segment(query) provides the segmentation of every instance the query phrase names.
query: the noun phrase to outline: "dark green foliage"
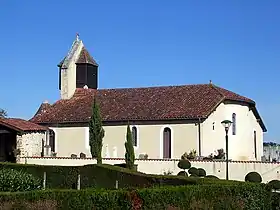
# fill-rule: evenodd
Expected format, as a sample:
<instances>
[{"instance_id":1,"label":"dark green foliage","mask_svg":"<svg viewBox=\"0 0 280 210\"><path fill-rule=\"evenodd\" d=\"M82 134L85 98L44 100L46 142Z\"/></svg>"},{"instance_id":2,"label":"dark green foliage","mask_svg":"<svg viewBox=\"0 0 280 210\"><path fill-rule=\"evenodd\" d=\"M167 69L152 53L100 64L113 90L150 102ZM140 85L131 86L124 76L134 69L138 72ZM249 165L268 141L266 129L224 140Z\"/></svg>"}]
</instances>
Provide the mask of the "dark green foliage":
<instances>
[{"instance_id":1,"label":"dark green foliage","mask_svg":"<svg viewBox=\"0 0 280 210\"><path fill-rule=\"evenodd\" d=\"M191 174L189 177L195 178L193 177L200 177L196 174Z\"/></svg>"},{"instance_id":2,"label":"dark green foliage","mask_svg":"<svg viewBox=\"0 0 280 210\"><path fill-rule=\"evenodd\" d=\"M247 182L251 182L260 183L262 182L262 178L260 174L256 172L252 172L248 173L245 177L245 181Z\"/></svg>"},{"instance_id":3,"label":"dark green foliage","mask_svg":"<svg viewBox=\"0 0 280 210\"><path fill-rule=\"evenodd\" d=\"M189 160L185 159L181 159L178 163L178 167L181 169L185 170L190 168L191 166L191 162L190 164Z\"/></svg>"},{"instance_id":4,"label":"dark green foliage","mask_svg":"<svg viewBox=\"0 0 280 210\"><path fill-rule=\"evenodd\" d=\"M206 176L206 172L203 168L199 168L197 169L198 171L198 176L201 177L205 177Z\"/></svg>"},{"instance_id":5,"label":"dark green foliage","mask_svg":"<svg viewBox=\"0 0 280 210\"><path fill-rule=\"evenodd\" d=\"M206 176L205 177L205 178L214 179L219 179L219 178L213 175L208 175Z\"/></svg>"},{"instance_id":6,"label":"dark green foliage","mask_svg":"<svg viewBox=\"0 0 280 210\"><path fill-rule=\"evenodd\" d=\"M280 208L280 193L274 192L273 192L271 196L271 210L279 210Z\"/></svg>"},{"instance_id":7,"label":"dark green foliage","mask_svg":"<svg viewBox=\"0 0 280 210\"><path fill-rule=\"evenodd\" d=\"M131 126L127 125L127 130L125 146L126 151L125 156L126 165L128 169L132 169L134 168L134 164L135 158L134 149L132 139L132 134L131 132L130 127Z\"/></svg>"},{"instance_id":8,"label":"dark green foliage","mask_svg":"<svg viewBox=\"0 0 280 210\"><path fill-rule=\"evenodd\" d=\"M271 189L278 190L280 189L280 181L278 180L272 180L267 184L270 188L271 186Z\"/></svg>"},{"instance_id":9,"label":"dark green foliage","mask_svg":"<svg viewBox=\"0 0 280 210\"><path fill-rule=\"evenodd\" d=\"M150 188L130 190L94 190L90 189L86 190L60 190L44 191L4 194L0 194L0 202L2 206L7 206L11 209L30 209L29 207L33 207L32 209L77 209L81 210L88 209L107 209L111 210L116 209L183 209L197 209L206 210L210 209L233 210L246 209L251 210L260 209L271 210L269 192L261 185L257 185L249 183L242 183L238 185L210 185L196 186L196 185L172 187Z\"/></svg>"},{"instance_id":10,"label":"dark green foliage","mask_svg":"<svg viewBox=\"0 0 280 210\"><path fill-rule=\"evenodd\" d=\"M176 175L181 176L186 176L187 178L188 175L186 171L181 171Z\"/></svg>"},{"instance_id":11,"label":"dark green foliage","mask_svg":"<svg viewBox=\"0 0 280 210\"><path fill-rule=\"evenodd\" d=\"M0 163L0 168L12 168L16 170L26 172L41 180L45 171L47 175L46 188L59 189L69 189L76 188L77 184L78 174L80 174L81 182L81 189L90 188L99 188L114 189L117 181L119 188L127 188L136 187L140 188L144 187L161 186L171 185L175 186L180 185L186 185L217 184L217 182L226 184L231 183L241 183L236 181L215 180L215 181L208 179L193 179L186 177L180 176L154 175L146 174L115 166L103 164L98 164L73 167L63 166L46 166L22 164L14 164Z\"/></svg>"},{"instance_id":12,"label":"dark green foliage","mask_svg":"<svg viewBox=\"0 0 280 210\"><path fill-rule=\"evenodd\" d=\"M24 191L37 190L41 188L42 181L38 178L33 176L33 175L27 173L27 172L15 170L10 168L4 168L0 169L0 191L14 192L17 191Z\"/></svg>"},{"instance_id":13,"label":"dark green foliage","mask_svg":"<svg viewBox=\"0 0 280 210\"><path fill-rule=\"evenodd\" d=\"M191 167L188 171L189 174L198 176L199 174L198 169L194 167Z\"/></svg>"},{"instance_id":14,"label":"dark green foliage","mask_svg":"<svg viewBox=\"0 0 280 210\"><path fill-rule=\"evenodd\" d=\"M91 153L93 158L97 158L97 163L100 164L102 163L102 154L103 138L105 134L105 132L102 126L102 119L101 117L99 105L96 100L96 98L95 96L92 108L92 114L91 119L89 123L89 128L90 138L89 142L90 142Z\"/></svg>"},{"instance_id":15,"label":"dark green foliage","mask_svg":"<svg viewBox=\"0 0 280 210\"><path fill-rule=\"evenodd\" d=\"M76 184L77 182L78 175L79 171L79 167L61 166L48 166L36 165L20 164L0 163L0 169L6 168L9 169L13 169L31 174L35 177L41 180L43 179L43 175L45 171L47 175L46 186L48 188L71 189L73 184Z\"/></svg>"}]
</instances>

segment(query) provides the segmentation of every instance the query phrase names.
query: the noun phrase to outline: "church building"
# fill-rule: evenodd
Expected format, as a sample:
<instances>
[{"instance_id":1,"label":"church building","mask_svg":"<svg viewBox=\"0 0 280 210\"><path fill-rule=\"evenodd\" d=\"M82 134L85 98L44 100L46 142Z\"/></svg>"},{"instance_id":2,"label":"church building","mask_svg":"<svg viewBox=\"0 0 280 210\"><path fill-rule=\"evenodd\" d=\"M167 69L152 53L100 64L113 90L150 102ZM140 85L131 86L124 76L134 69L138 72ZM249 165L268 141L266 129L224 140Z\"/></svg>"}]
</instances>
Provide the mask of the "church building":
<instances>
[{"instance_id":1,"label":"church building","mask_svg":"<svg viewBox=\"0 0 280 210\"><path fill-rule=\"evenodd\" d=\"M98 79L98 65L77 35L69 52L58 65L59 77L59 86L61 98L53 104L46 102L42 103L35 115L29 122L48 128L48 136L45 140L44 147L50 147L51 155L59 157L69 157L74 154L78 156L83 153L90 158L89 135L89 122L91 115L93 98L96 97L100 106L105 134L102 153L103 157L114 158L114 157L123 158L125 153L126 129L128 121L131 127L136 158L145 157L153 159L165 159L180 158L183 153L196 150L198 156L207 156L219 149L225 149L225 130L221 123L224 119L232 121L232 125L229 130L229 158L235 160L260 160L263 153L263 136L266 128L256 108L256 104L253 100L212 84L198 84L190 85L128 88L100 89Z\"/></svg>"},{"instance_id":2,"label":"church building","mask_svg":"<svg viewBox=\"0 0 280 210\"><path fill-rule=\"evenodd\" d=\"M229 158L236 160L260 160L262 155L263 134L267 130L258 112L254 101L212 84L205 84L155 87L108 89L98 89L98 65L86 49L78 35L69 52L59 64L59 87L62 98L53 104L43 103L35 115L30 121L37 124L50 128L50 135L46 144L50 146L53 153L60 157L83 153L90 157L89 138L89 129L88 125L91 115L91 108L94 96L96 97L101 109L105 134L103 145L103 157L124 157L125 151L124 147L127 123L130 122L135 150L136 157L147 155L150 158L179 158L182 154L191 150L196 150L198 155L207 156L221 148L225 149L225 131L220 122L226 119L233 121L229 133Z\"/></svg>"}]
</instances>

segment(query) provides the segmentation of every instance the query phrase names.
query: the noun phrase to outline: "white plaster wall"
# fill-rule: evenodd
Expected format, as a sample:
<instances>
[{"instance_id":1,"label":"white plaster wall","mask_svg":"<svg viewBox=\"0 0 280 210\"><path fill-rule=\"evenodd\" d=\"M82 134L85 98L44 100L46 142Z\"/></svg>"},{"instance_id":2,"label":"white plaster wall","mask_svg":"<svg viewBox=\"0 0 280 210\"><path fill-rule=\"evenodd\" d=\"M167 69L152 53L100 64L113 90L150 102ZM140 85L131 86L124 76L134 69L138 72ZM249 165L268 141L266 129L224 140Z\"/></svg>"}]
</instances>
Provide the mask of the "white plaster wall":
<instances>
[{"instance_id":1,"label":"white plaster wall","mask_svg":"<svg viewBox=\"0 0 280 210\"><path fill-rule=\"evenodd\" d=\"M168 126L171 130L171 144L172 158L180 158L183 153L195 149L197 150L198 140L198 127L194 124L173 124L171 125L130 125L137 127L138 141L138 146L134 148L136 157L139 157L139 154L148 154L148 158L162 158L162 153L163 129ZM85 153L87 157L91 157L89 143L89 127L80 127L58 128L53 127L50 129L54 130L56 138L55 145L57 156L62 157L70 157L71 154L75 154L79 155L81 152ZM103 141L102 157L110 157L117 158L115 157L123 158L125 154L125 145L127 128L126 124L121 126L104 126L105 134Z\"/></svg>"},{"instance_id":2,"label":"white plaster wall","mask_svg":"<svg viewBox=\"0 0 280 210\"><path fill-rule=\"evenodd\" d=\"M72 153L73 154L77 155L79 157L80 153L82 153L86 154L86 157L91 157L89 143L89 131L88 127L67 127L61 128L51 127L55 134L55 151L59 157L70 157Z\"/></svg>"},{"instance_id":3,"label":"white plaster wall","mask_svg":"<svg viewBox=\"0 0 280 210\"><path fill-rule=\"evenodd\" d=\"M280 164L269 163L253 162L241 161L243 162L232 161L234 162L229 162L229 180L235 180L244 181L246 174L250 172L255 171L259 173L262 177L264 184L274 179L280 179ZM170 160L154 159L152 160L136 160L135 162L138 166L138 171L145 173L152 174L163 174L164 172L171 171L175 176L180 170L177 166L179 160ZM75 166L79 166L96 163L96 159L82 159L60 158L21 158L22 163L42 165L54 165ZM225 179L225 169L226 167L225 162L217 162L195 161L190 162L194 167L199 168L203 168L207 173L207 175L215 175L221 179ZM125 162L125 159L103 159L103 164L110 164L112 165Z\"/></svg>"},{"instance_id":4,"label":"white plaster wall","mask_svg":"<svg viewBox=\"0 0 280 210\"><path fill-rule=\"evenodd\" d=\"M62 69L61 78L61 98L64 99L68 99L72 97L76 89L76 62L78 59L82 49L84 45L83 44L81 40L79 40L78 43L78 47L76 51L74 53L72 58L69 62L69 64L68 69Z\"/></svg>"},{"instance_id":5,"label":"white plaster wall","mask_svg":"<svg viewBox=\"0 0 280 210\"><path fill-rule=\"evenodd\" d=\"M235 104L227 104L221 103L217 108L202 124L202 155L206 156L218 149L223 148L225 151L225 132L224 128L221 123L221 121L226 120L232 120L232 114L236 112L236 135L232 135L232 126L228 132L229 138L229 158L235 160L255 160L254 147L254 129L257 133L257 160L261 160L261 156L263 155L262 147L263 143L263 132L252 111L246 106ZM215 123L215 131L212 127L214 121Z\"/></svg>"}]
</instances>

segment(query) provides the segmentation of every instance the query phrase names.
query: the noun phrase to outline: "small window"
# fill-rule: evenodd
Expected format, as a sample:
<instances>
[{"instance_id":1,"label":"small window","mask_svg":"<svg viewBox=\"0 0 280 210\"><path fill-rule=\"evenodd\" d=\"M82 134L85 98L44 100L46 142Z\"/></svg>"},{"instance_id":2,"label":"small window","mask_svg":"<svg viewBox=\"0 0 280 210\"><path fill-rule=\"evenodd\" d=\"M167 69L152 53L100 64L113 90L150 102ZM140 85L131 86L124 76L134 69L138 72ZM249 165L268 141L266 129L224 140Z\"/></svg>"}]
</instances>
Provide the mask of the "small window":
<instances>
[{"instance_id":1,"label":"small window","mask_svg":"<svg viewBox=\"0 0 280 210\"><path fill-rule=\"evenodd\" d=\"M212 125L212 129L214 132L215 128L215 122L213 122Z\"/></svg>"},{"instance_id":2,"label":"small window","mask_svg":"<svg viewBox=\"0 0 280 210\"><path fill-rule=\"evenodd\" d=\"M132 128L132 138L133 146L137 147L138 143L137 134L137 129L134 125Z\"/></svg>"},{"instance_id":3,"label":"small window","mask_svg":"<svg viewBox=\"0 0 280 210\"><path fill-rule=\"evenodd\" d=\"M256 131L254 131L254 149L255 157L257 160L257 138Z\"/></svg>"},{"instance_id":4,"label":"small window","mask_svg":"<svg viewBox=\"0 0 280 210\"><path fill-rule=\"evenodd\" d=\"M49 146L51 147L51 151L54 152L55 152L55 134L53 130L50 130L49 133Z\"/></svg>"},{"instance_id":5,"label":"small window","mask_svg":"<svg viewBox=\"0 0 280 210\"><path fill-rule=\"evenodd\" d=\"M236 115L234 112L232 115L232 135L236 135Z\"/></svg>"},{"instance_id":6,"label":"small window","mask_svg":"<svg viewBox=\"0 0 280 210\"><path fill-rule=\"evenodd\" d=\"M171 157L171 129L167 127L165 129L164 127L163 136L163 158L167 158L170 159Z\"/></svg>"}]
</instances>

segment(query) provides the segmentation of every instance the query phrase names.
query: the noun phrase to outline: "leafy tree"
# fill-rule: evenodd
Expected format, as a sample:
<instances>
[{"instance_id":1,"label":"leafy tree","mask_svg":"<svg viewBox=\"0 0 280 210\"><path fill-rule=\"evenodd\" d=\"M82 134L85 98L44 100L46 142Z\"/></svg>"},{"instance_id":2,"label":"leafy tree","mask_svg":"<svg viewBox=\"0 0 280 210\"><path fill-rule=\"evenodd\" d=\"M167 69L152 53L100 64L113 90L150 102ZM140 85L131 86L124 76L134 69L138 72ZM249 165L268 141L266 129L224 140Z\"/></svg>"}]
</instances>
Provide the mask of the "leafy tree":
<instances>
[{"instance_id":1,"label":"leafy tree","mask_svg":"<svg viewBox=\"0 0 280 210\"><path fill-rule=\"evenodd\" d=\"M7 112L3 109L0 108L0 118L4 118L7 117Z\"/></svg>"},{"instance_id":2,"label":"leafy tree","mask_svg":"<svg viewBox=\"0 0 280 210\"><path fill-rule=\"evenodd\" d=\"M102 126L102 120L100 112L99 104L97 102L95 97L94 100L92 107L92 114L91 119L89 123L90 141L89 140L91 152L93 158L97 158L97 163L100 164L102 163L102 154L103 138L105 134L105 132Z\"/></svg>"},{"instance_id":3,"label":"leafy tree","mask_svg":"<svg viewBox=\"0 0 280 210\"><path fill-rule=\"evenodd\" d=\"M127 126L127 130L125 146L126 151L125 155L125 159L127 168L132 169L134 168L134 164L135 158L134 149L132 139L132 135L129 124Z\"/></svg>"}]
</instances>

